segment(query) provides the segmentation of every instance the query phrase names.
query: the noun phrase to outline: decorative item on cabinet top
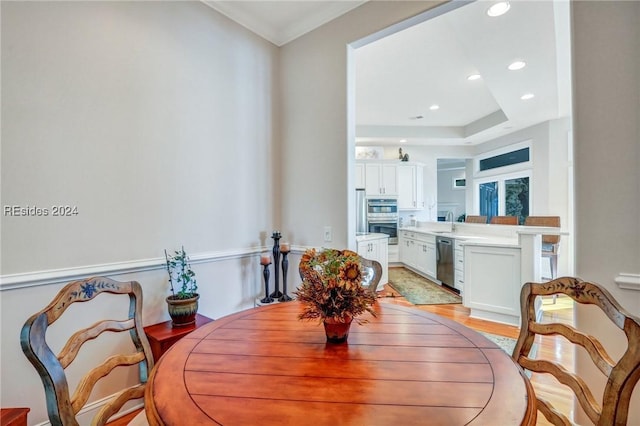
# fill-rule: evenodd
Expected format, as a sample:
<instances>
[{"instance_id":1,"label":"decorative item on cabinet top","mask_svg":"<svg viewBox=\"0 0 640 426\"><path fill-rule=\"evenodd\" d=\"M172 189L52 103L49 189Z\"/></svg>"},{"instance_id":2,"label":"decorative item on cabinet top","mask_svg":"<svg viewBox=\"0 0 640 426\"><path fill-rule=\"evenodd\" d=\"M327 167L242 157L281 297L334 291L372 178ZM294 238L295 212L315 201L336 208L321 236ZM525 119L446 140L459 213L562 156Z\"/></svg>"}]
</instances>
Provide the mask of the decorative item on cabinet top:
<instances>
[{"instance_id":1,"label":"decorative item on cabinet top","mask_svg":"<svg viewBox=\"0 0 640 426\"><path fill-rule=\"evenodd\" d=\"M399 159L404 162L408 162L409 161L409 157L408 153L404 153L403 155L403 151L402 148L399 148Z\"/></svg>"},{"instance_id":2,"label":"decorative item on cabinet top","mask_svg":"<svg viewBox=\"0 0 640 426\"><path fill-rule=\"evenodd\" d=\"M367 159L372 160L380 160L384 159L384 149L381 147L371 147L355 146L355 160L365 160Z\"/></svg>"}]
</instances>

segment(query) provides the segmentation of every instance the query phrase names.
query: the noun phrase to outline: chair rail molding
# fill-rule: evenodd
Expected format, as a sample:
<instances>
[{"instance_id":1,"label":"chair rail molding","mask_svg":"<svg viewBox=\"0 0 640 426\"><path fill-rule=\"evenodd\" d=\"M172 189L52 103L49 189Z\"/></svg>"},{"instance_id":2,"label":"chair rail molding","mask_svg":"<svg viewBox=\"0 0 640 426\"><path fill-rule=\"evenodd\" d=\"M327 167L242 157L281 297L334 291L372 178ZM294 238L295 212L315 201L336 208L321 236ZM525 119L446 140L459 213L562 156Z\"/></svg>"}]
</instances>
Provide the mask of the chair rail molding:
<instances>
[{"instance_id":1,"label":"chair rail molding","mask_svg":"<svg viewBox=\"0 0 640 426\"><path fill-rule=\"evenodd\" d=\"M640 291L640 274L634 273L621 273L614 279L619 288L630 290Z\"/></svg>"},{"instance_id":2,"label":"chair rail molding","mask_svg":"<svg viewBox=\"0 0 640 426\"><path fill-rule=\"evenodd\" d=\"M97 275L116 276L125 274L142 272L166 267L164 256L156 258L135 260L101 264L39 271L4 275L0 276L0 292L7 290L63 283L77 279L82 279ZM217 262L254 256L266 251L270 251L272 247L252 247L245 249L241 249L198 253L190 256L191 264ZM292 252L296 249L292 246Z\"/></svg>"}]
</instances>

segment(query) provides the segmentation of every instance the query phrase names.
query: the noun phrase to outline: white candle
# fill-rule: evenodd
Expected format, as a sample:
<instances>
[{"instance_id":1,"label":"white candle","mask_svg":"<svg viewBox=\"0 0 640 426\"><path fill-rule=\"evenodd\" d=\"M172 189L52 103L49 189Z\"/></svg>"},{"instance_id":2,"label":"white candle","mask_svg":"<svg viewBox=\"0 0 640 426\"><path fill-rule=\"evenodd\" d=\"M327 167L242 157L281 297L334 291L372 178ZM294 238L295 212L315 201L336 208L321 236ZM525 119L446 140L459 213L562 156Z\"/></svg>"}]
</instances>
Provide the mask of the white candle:
<instances>
[{"instance_id":1,"label":"white candle","mask_svg":"<svg viewBox=\"0 0 640 426\"><path fill-rule=\"evenodd\" d=\"M260 264L263 265L269 265L271 262L271 258L269 254L262 254L260 260Z\"/></svg>"},{"instance_id":2,"label":"white candle","mask_svg":"<svg viewBox=\"0 0 640 426\"><path fill-rule=\"evenodd\" d=\"M288 242L283 242L281 245L281 252L286 253L288 253L290 250L290 246Z\"/></svg>"}]
</instances>

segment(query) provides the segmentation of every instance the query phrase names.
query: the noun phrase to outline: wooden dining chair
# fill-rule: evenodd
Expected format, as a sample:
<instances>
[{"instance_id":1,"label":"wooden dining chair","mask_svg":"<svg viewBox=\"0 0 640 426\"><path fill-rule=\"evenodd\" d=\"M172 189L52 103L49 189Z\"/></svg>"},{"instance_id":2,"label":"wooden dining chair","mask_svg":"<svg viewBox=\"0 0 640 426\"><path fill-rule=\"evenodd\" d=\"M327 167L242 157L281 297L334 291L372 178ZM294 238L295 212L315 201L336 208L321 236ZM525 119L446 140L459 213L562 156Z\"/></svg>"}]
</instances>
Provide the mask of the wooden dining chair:
<instances>
[{"instance_id":1,"label":"wooden dining chair","mask_svg":"<svg viewBox=\"0 0 640 426\"><path fill-rule=\"evenodd\" d=\"M521 323L520 334L511 357L523 368L532 372L553 375L559 382L568 386L574 393L583 410L595 425L626 425L630 398L640 375L640 318L633 316L623 309L607 290L593 283L583 281L577 278L565 277L543 283L526 283L521 290ZM537 296L565 294L570 297L577 303L594 305L600 308L613 323L625 333L628 345L620 360L614 361L601 343L594 337L584 333L569 325L557 323L540 323L536 321L535 302ZM529 357L536 335L550 336L555 335L562 336L575 345L583 348L589 355L595 365L608 379L601 401L597 401L585 382L576 374L570 372L557 362ZM571 425L567 417L555 409L549 402L536 395L536 406L548 421L556 425Z\"/></svg>"},{"instance_id":2,"label":"wooden dining chair","mask_svg":"<svg viewBox=\"0 0 640 426\"><path fill-rule=\"evenodd\" d=\"M519 224L517 216L493 216L490 220L490 224L494 224L513 225L517 225Z\"/></svg>"},{"instance_id":3,"label":"wooden dining chair","mask_svg":"<svg viewBox=\"0 0 640 426\"><path fill-rule=\"evenodd\" d=\"M468 223L481 223L486 224L487 222L487 216L481 216L467 215L465 219L465 222Z\"/></svg>"},{"instance_id":4,"label":"wooden dining chair","mask_svg":"<svg viewBox=\"0 0 640 426\"><path fill-rule=\"evenodd\" d=\"M87 401L96 383L118 366L128 366L137 365L140 383L121 392L102 407L92 420L92 425L103 425L130 400L143 398L147 379L154 364L152 353L141 322L142 300L142 289L137 281L121 282L102 277L95 277L84 280L71 282L62 289L47 307L30 317L25 323L21 331L20 339L23 352L38 372L44 385L48 415L52 426L78 426L76 417ZM48 327L61 317L68 307L77 302L88 302L105 293L128 295L128 318L117 320L106 319L73 333L58 355L54 354L47 342L46 335ZM135 348L135 352L110 356L99 365L92 369L83 376L71 395L65 370L75 359L83 344L98 337L105 331L116 332L128 332ZM141 415L144 424L144 412L133 421L139 425Z\"/></svg>"},{"instance_id":5,"label":"wooden dining chair","mask_svg":"<svg viewBox=\"0 0 640 426\"><path fill-rule=\"evenodd\" d=\"M542 258L548 258L550 262L550 271L551 279L555 279L557 276L557 259L560 239L560 235L542 235ZM531 226L560 227L560 216L528 216L525 220L525 226Z\"/></svg>"},{"instance_id":6,"label":"wooden dining chair","mask_svg":"<svg viewBox=\"0 0 640 426\"><path fill-rule=\"evenodd\" d=\"M360 256L361 263L362 283L363 286L369 289L372 293L376 294L379 283L382 277L382 268L381 264L377 261L364 258Z\"/></svg>"}]
</instances>

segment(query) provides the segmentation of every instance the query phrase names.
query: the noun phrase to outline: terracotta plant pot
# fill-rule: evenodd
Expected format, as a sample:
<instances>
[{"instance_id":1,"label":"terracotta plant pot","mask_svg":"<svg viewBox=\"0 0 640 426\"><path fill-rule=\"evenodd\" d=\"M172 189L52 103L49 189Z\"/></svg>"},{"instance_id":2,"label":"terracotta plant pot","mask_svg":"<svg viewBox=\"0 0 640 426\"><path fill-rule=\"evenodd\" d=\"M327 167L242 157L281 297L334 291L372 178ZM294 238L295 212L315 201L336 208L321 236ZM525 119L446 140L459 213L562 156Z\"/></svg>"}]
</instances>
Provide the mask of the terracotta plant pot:
<instances>
[{"instance_id":1,"label":"terracotta plant pot","mask_svg":"<svg viewBox=\"0 0 640 426\"><path fill-rule=\"evenodd\" d=\"M172 319L172 327L182 327L191 325L195 323L198 306L199 295L197 293L194 297L187 299L177 299L173 295L166 298L168 306L168 312Z\"/></svg>"},{"instance_id":2,"label":"terracotta plant pot","mask_svg":"<svg viewBox=\"0 0 640 426\"><path fill-rule=\"evenodd\" d=\"M352 321L352 317L347 317L344 322L340 322L340 321L333 318L325 318L323 323L325 328L326 338L328 343L342 343L346 342L348 337L349 331Z\"/></svg>"}]
</instances>

